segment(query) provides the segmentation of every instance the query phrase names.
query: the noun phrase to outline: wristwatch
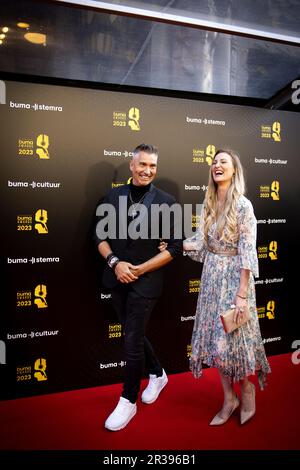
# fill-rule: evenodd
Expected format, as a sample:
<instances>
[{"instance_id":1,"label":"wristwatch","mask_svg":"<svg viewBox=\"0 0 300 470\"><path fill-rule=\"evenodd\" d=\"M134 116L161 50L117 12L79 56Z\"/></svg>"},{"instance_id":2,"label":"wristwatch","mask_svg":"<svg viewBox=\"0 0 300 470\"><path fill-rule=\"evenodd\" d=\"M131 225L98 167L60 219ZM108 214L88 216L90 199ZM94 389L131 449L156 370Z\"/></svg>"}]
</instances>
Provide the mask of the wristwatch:
<instances>
[{"instance_id":1,"label":"wristwatch","mask_svg":"<svg viewBox=\"0 0 300 470\"><path fill-rule=\"evenodd\" d=\"M114 255L109 258L107 262L109 267L113 270L120 261L118 257Z\"/></svg>"}]
</instances>

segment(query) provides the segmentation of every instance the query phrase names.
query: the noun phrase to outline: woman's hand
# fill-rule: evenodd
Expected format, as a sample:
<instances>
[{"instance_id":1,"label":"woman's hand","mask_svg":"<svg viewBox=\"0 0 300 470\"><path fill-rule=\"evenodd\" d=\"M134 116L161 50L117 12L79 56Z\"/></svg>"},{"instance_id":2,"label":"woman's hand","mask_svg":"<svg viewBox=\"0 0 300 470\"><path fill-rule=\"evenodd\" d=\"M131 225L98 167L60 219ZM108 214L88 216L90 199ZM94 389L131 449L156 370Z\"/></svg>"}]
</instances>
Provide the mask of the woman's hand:
<instances>
[{"instance_id":1,"label":"woman's hand","mask_svg":"<svg viewBox=\"0 0 300 470\"><path fill-rule=\"evenodd\" d=\"M236 296L235 301L235 309L234 322L238 324L242 321L244 317L244 313L247 307L247 299L243 299L238 296Z\"/></svg>"},{"instance_id":2,"label":"woman's hand","mask_svg":"<svg viewBox=\"0 0 300 470\"><path fill-rule=\"evenodd\" d=\"M160 239L160 243L158 247L159 251L162 252L167 248L168 244L167 242L166 242L162 239Z\"/></svg>"}]
</instances>

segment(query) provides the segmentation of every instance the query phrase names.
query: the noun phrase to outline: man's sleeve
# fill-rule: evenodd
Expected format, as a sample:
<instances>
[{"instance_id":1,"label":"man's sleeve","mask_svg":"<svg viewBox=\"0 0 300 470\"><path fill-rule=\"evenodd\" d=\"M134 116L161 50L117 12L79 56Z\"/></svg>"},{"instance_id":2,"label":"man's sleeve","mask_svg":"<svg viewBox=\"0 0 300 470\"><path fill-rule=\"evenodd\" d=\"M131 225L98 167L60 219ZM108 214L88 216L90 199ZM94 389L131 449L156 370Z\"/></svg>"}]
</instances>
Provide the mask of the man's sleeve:
<instances>
[{"instance_id":1,"label":"man's sleeve","mask_svg":"<svg viewBox=\"0 0 300 470\"><path fill-rule=\"evenodd\" d=\"M176 213L176 211L171 213L170 220L170 239L165 241L168 243L167 249L173 258L178 257L176 256L182 255L183 251L183 237L182 233L183 223L182 217L174 216ZM171 205L175 204L176 202L175 198L172 198Z\"/></svg>"}]
</instances>

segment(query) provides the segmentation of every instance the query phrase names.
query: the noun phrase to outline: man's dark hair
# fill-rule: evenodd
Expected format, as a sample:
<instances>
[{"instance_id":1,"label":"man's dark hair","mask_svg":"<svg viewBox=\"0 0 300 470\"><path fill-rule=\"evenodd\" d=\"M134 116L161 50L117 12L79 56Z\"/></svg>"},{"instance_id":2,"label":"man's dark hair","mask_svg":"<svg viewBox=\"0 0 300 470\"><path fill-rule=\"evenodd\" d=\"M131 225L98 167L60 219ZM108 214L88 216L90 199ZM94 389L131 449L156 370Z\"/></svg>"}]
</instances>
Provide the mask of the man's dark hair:
<instances>
[{"instance_id":1,"label":"man's dark hair","mask_svg":"<svg viewBox=\"0 0 300 470\"><path fill-rule=\"evenodd\" d=\"M140 153L138 152L142 151L149 154L154 154L158 156L158 149L156 146L149 144L148 144L143 143L139 145L133 150L133 154Z\"/></svg>"}]
</instances>

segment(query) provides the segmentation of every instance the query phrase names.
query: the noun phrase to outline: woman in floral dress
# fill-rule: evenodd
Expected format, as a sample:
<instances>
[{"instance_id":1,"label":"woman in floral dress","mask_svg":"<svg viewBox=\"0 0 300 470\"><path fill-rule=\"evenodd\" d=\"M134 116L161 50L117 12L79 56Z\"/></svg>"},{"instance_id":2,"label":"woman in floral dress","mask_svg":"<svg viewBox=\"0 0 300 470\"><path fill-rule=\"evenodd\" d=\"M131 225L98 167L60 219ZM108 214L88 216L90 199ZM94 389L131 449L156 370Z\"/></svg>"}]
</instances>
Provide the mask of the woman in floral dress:
<instances>
[{"instance_id":1,"label":"woman in floral dress","mask_svg":"<svg viewBox=\"0 0 300 470\"><path fill-rule=\"evenodd\" d=\"M232 150L219 150L215 156L210 169L208 187L200 220L200 227L195 236L184 241L184 249L190 257L196 261L204 262L192 338L192 353L190 367L195 377L200 377L202 373L202 364L218 368L224 392L223 407L211 421L210 425L220 425L225 423L240 403L233 386L235 382L239 382L241 391L240 422L245 424L255 413L255 385L247 379L257 371L260 388L263 389L266 383L266 376L270 371L261 336L256 307L254 276L258 278L258 262L256 250L256 220L251 202L244 196L245 186L242 166L237 155ZM220 318L221 313L229 309L233 303L235 307L235 319L238 324L242 319L245 307L248 306L252 318L231 333L225 333Z\"/></svg>"}]
</instances>

